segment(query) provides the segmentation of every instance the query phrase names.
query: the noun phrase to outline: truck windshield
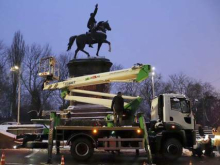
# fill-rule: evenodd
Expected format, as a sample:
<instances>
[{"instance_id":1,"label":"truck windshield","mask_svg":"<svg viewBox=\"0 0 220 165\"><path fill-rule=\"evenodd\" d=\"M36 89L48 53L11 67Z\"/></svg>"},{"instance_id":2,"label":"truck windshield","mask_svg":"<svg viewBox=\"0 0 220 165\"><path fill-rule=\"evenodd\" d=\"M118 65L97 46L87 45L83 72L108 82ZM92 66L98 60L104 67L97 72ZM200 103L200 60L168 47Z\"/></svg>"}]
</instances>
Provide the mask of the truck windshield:
<instances>
[{"instance_id":1,"label":"truck windshield","mask_svg":"<svg viewBox=\"0 0 220 165\"><path fill-rule=\"evenodd\" d=\"M175 110L183 113L190 113L190 105L189 101L184 98L177 98L179 99L175 98L172 98L170 99L171 103L171 110Z\"/></svg>"}]
</instances>

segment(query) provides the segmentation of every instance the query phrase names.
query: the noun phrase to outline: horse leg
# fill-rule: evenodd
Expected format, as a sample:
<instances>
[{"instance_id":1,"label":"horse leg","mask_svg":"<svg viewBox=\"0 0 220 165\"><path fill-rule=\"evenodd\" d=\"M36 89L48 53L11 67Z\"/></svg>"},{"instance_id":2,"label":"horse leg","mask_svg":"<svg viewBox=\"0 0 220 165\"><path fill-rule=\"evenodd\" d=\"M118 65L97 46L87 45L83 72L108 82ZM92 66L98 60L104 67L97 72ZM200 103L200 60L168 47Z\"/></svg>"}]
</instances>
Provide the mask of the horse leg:
<instances>
[{"instance_id":1,"label":"horse leg","mask_svg":"<svg viewBox=\"0 0 220 165\"><path fill-rule=\"evenodd\" d=\"M90 57L89 53L84 50L85 46L86 43L82 40L77 40L77 44L76 42L77 46L77 53L79 50L83 52L89 57ZM82 39L82 38L81 37L81 39ZM80 43L80 41L81 41L81 42Z\"/></svg>"},{"instance_id":2,"label":"horse leg","mask_svg":"<svg viewBox=\"0 0 220 165\"><path fill-rule=\"evenodd\" d=\"M107 43L109 46L109 52L111 52L111 43L109 41L105 40L104 39L103 43Z\"/></svg>"},{"instance_id":3,"label":"horse leg","mask_svg":"<svg viewBox=\"0 0 220 165\"><path fill-rule=\"evenodd\" d=\"M100 56L98 54L101 47L102 43L98 43L98 46L96 56Z\"/></svg>"},{"instance_id":4,"label":"horse leg","mask_svg":"<svg viewBox=\"0 0 220 165\"><path fill-rule=\"evenodd\" d=\"M85 53L89 58L90 56L90 54L86 51L84 49L80 49L81 51Z\"/></svg>"},{"instance_id":5,"label":"horse leg","mask_svg":"<svg viewBox=\"0 0 220 165\"><path fill-rule=\"evenodd\" d=\"M74 59L76 59L76 56L79 50L80 50L77 46L77 49L75 51Z\"/></svg>"}]
</instances>

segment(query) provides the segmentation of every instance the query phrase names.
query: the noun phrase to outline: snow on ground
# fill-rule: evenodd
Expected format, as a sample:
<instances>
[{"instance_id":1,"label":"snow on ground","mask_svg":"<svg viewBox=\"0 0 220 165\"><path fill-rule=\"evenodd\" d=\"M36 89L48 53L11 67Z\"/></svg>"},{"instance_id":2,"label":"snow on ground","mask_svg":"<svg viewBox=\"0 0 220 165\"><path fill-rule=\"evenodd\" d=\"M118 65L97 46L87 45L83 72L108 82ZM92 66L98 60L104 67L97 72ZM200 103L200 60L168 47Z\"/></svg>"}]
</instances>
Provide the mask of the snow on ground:
<instances>
[{"instance_id":1,"label":"snow on ground","mask_svg":"<svg viewBox=\"0 0 220 165\"><path fill-rule=\"evenodd\" d=\"M187 149L183 149L183 156L191 156L192 154L192 152L191 151ZM220 153L219 155L218 151L213 151L213 152L215 155L215 157L220 157Z\"/></svg>"},{"instance_id":2,"label":"snow on ground","mask_svg":"<svg viewBox=\"0 0 220 165\"><path fill-rule=\"evenodd\" d=\"M16 137L16 135L10 133L5 131L0 130L0 134L2 134L11 138L15 139Z\"/></svg>"}]
</instances>

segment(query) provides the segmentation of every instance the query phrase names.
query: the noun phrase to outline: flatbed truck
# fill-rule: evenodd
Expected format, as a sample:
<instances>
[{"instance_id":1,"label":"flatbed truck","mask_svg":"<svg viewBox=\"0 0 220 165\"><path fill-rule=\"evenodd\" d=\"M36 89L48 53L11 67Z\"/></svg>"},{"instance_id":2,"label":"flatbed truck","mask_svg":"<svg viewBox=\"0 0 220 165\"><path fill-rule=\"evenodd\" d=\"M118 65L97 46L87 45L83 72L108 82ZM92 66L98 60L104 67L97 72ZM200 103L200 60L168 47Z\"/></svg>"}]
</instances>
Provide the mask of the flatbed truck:
<instances>
[{"instance_id":1,"label":"flatbed truck","mask_svg":"<svg viewBox=\"0 0 220 165\"><path fill-rule=\"evenodd\" d=\"M146 124L143 114L135 114L136 111L142 99L139 97L122 96L131 102L125 104L125 119L130 123L126 126L115 127L113 124L113 116L109 114L106 118L106 124L101 126L75 126L66 124L72 119L68 117L69 111L55 112L51 112L49 120L36 119L32 121L39 122L45 122L50 123L50 129L41 135L26 135L24 139L26 139L22 146L39 141L37 143L48 138L47 148L48 146L48 163L52 163L52 151L54 139L56 142L57 151L59 153L60 141L67 141L67 145L70 145L70 151L75 160L87 160L92 156L95 148L110 151L119 151L122 149L134 149L138 153L138 149L145 149L148 156L149 163L152 164L152 154L156 155L161 154L166 158L170 160L175 160L181 156L183 147L191 149L195 143L194 118L191 111L190 102L184 95L178 94L164 94L153 99L151 105L151 121ZM109 94L98 92L85 91L76 89L74 88L91 85L114 82L140 82L148 78L151 71L151 65L137 65L129 69L84 76L69 79L62 82L50 83L54 75L53 69L41 72L39 75L45 78L44 90L53 90L58 89L62 90L62 96L64 99L92 104L99 104L110 108L112 99L106 99L77 96L70 96L69 93L74 91L80 93L102 96L111 98L115 96L114 94Z\"/></svg>"}]
</instances>

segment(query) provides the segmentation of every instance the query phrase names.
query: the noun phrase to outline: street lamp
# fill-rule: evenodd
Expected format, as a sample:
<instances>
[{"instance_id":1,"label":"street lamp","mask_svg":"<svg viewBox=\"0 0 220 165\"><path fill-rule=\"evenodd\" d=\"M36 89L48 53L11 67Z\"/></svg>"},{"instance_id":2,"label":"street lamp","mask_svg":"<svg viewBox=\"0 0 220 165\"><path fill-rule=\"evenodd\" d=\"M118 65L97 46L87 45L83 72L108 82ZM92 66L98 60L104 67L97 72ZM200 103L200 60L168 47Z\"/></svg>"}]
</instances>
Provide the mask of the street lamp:
<instances>
[{"instance_id":1,"label":"street lamp","mask_svg":"<svg viewBox=\"0 0 220 165\"><path fill-rule=\"evenodd\" d=\"M13 72L17 72L16 71L18 72L18 77L19 75L18 80L18 106L17 119L17 123L20 124L20 109L21 95L21 80L20 82L21 76L21 69L17 66L13 66L13 68L12 66L10 70Z\"/></svg>"},{"instance_id":2,"label":"street lamp","mask_svg":"<svg viewBox=\"0 0 220 165\"><path fill-rule=\"evenodd\" d=\"M155 93L154 84L154 78L155 74L154 70L155 72L155 67L152 67L152 73L151 71L152 81L152 93L153 99L155 97Z\"/></svg>"}]
</instances>

